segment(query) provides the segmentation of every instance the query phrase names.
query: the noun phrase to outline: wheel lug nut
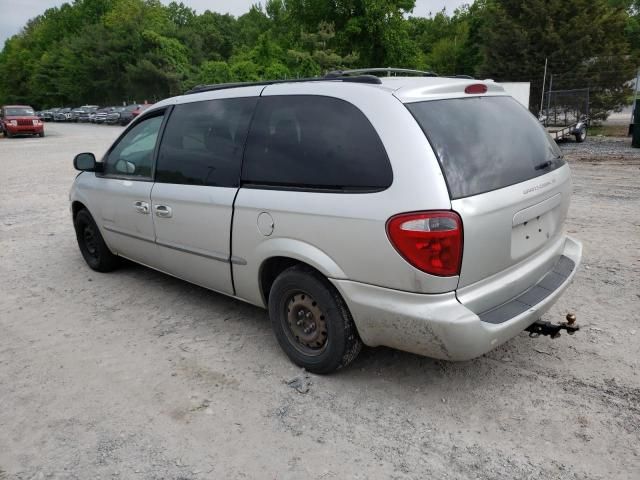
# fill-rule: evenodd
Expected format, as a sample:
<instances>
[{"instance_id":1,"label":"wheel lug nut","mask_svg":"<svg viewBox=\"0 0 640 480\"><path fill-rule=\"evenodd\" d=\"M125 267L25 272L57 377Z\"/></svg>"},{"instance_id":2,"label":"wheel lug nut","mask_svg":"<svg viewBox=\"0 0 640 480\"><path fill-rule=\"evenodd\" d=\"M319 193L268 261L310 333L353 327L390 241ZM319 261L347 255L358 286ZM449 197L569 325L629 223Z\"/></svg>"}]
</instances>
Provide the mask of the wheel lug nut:
<instances>
[{"instance_id":1,"label":"wheel lug nut","mask_svg":"<svg viewBox=\"0 0 640 480\"><path fill-rule=\"evenodd\" d=\"M298 320L296 323L297 326L301 326L303 324L302 320Z\"/></svg>"},{"instance_id":2,"label":"wheel lug nut","mask_svg":"<svg viewBox=\"0 0 640 480\"><path fill-rule=\"evenodd\" d=\"M312 314L311 312L307 312L306 317L307 319L311 319L313 315Z\"/></svg>"}]
</instances>

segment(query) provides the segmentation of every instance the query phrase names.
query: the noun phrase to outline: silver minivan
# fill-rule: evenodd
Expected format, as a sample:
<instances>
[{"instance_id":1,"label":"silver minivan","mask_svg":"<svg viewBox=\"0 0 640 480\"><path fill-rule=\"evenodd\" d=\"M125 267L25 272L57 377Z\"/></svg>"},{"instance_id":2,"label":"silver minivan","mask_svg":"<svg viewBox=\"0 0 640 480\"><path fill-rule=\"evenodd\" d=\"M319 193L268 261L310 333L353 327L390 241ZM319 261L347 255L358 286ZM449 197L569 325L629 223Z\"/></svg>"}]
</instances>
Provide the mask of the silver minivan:
<instances>
[{"instance_id":1,"label":"silver minivan","mask_svg":"<svg viewBox=\"0 0 640 480\"><path fill-rule=\"evenodd\" d=\"M368 74L348 73L303 80L204 86L153 105L124 131L99 162L92 153L79 154L73 162L80 172L70 191L71 208L80 250L89 266L100 272L112 271L123 257L193 283L267 309L279 344L294 363L323 374L348 365L364 345L383 345L440 359L465 360L480 356L523 331L540 318L568 287L581 259L581 244L562 231L571 195L570 171L560 152L533 116L494 82L457 78L400 76L379 78Z\"/></svg>"}]
</instances>

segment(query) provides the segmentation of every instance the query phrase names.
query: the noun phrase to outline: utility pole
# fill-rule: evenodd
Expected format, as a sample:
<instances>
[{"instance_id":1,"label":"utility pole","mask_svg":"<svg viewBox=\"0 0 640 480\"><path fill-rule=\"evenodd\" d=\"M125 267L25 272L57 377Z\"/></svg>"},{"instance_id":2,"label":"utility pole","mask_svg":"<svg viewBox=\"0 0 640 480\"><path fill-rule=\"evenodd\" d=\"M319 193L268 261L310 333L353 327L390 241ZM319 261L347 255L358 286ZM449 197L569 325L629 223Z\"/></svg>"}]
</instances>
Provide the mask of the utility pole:
<instances>
[{"instance_id":1,"label":"utility pole","mask_svg":"<svg viewBox=\"0 0 640 480\"><path fill-rule=\"evenodd\" d=\"M542 114L542 112L544 101L544 92L546 81L547 68L548 58L545 58L545 65L544 70L543 81L541 99L540 105L539 118Z\"/></svg>"},{"instance_id":2,"label":"utility pole","mask_svg":"<svg viewBox=\"0 0 640 480\"><path fill-rule=\"evenodd\" d=\"M638 100L638 95L640 91L640 68L638 68L636 80L635 84L634 101L632 106L630 122L629 129L629 135L633 135L633 129L634 121L639 120L634 118L634 114Z\"/></svg>"},{"instance_id":3,"label":"utility pole","mask_svg":"<svg viewBox=\"0 0 640 480\"><path fill-rule=\"evenodd\" d=\"M547 121L548 119L550 107L551 93L553 85L553 74L550 74L550 80L548 92L547 103ZM555 117L554 119L554 125L555 123ZM555 116L555 111L554 114Z\"/></svg>"}]
</instances>

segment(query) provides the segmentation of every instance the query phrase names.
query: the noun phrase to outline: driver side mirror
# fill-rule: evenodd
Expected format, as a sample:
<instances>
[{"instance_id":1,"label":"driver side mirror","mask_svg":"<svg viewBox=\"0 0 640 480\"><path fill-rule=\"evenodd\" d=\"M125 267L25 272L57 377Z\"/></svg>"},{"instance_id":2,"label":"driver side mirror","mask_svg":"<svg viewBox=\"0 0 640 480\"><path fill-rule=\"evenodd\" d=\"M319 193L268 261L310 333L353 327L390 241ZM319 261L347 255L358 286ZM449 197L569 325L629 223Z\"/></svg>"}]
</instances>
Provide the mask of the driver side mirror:
<instances>
[{"instance_id":1,"label":"driver side mirror","mask_svg":"<svg viewBox=\"0 0 640 480\"><path fill-rule=\"evenodd\" d=\"M95 156L93 153L79 153L74 159L74 168L80 171L89 172L93 172L97 171L97 164Z\"/></svg>"}]
</instances>

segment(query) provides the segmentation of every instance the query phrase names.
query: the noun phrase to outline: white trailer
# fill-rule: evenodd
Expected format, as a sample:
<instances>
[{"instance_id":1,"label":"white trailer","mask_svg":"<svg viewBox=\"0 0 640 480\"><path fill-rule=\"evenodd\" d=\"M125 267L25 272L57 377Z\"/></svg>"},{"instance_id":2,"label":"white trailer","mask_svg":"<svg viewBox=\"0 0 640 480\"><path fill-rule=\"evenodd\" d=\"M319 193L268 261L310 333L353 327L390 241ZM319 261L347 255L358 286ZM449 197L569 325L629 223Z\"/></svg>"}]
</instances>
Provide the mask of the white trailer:
<instances>
[{"instance_id":1,"label":"white trailer","mask_svg":"<svg viewBox=\"0 0 640 480\"><path fill-rule=\"evenodd\" d=\"M501 82L500 85L504 88L506 92L514 98L526 108L529 109L530 93L530 82Z\"/></svg>"}]
</instances>

